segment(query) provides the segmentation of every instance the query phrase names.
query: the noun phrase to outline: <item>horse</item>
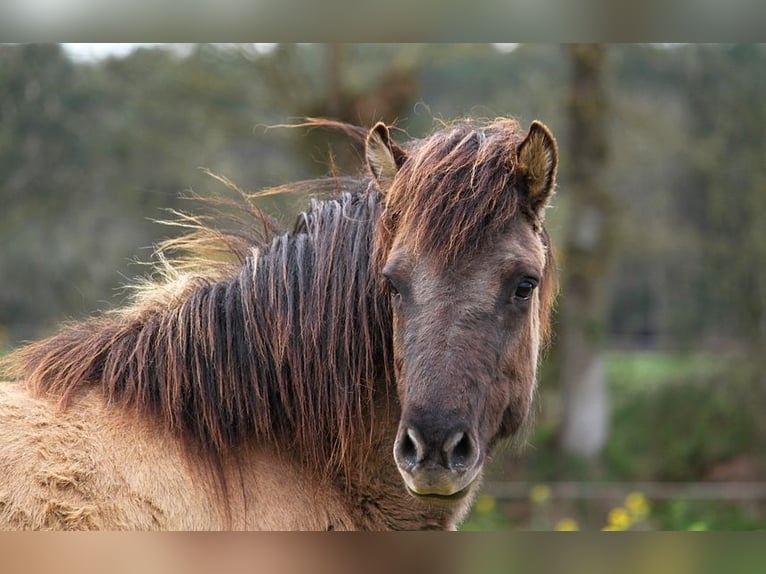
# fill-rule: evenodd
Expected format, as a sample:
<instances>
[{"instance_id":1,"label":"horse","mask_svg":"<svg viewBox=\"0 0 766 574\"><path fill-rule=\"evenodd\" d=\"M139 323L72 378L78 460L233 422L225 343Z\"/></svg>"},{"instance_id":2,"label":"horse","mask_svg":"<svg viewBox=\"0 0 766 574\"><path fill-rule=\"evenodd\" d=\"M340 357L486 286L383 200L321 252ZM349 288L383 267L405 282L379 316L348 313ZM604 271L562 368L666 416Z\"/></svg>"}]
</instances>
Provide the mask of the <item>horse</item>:
<instances>
[{"instance_id":1,"label":"horse","mask_svg":"<svg viewBox=\"0 0 766 574\"><path fill-rule=\"evenodd\" d=\"M18 348L2 361L7 381L0 385L0 526L8 529L207 530L227 529L318 530L458 529L480 488L486 461L501 439L523 432L535 391L539 356L547 339L557 274L543 215L554 190L558 159L555 138L539 120L523 130L515 119L458 120L422 138L398 145L383 122L369 129L317 119L314 124L342 128L364 147L365 169L357 176L337 176L286 185L276 191L333 192L325 199L314 197L291 231L285 231L255 205L263 192L242 195L235 219L252 223L229 227L214 223L212 217L178 214L186 233L159 246L156 267L125 305L80 322L65 324L53 335Z\"/></svg>"}]
</instances>

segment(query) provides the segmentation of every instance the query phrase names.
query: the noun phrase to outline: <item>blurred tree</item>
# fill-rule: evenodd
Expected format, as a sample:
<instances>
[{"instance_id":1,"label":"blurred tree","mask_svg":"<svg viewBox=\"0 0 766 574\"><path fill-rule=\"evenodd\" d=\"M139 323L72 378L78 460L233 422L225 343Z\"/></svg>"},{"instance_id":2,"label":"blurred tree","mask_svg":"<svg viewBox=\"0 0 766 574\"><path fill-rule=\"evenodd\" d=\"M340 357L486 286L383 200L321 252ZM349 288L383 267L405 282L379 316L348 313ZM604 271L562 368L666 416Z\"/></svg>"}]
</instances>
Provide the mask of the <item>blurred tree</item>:
<instances>
[{"instance_id":1,"label":"blurred tree","mask_svg":"<svg viewBox=\"0 0 766 574\"><path fill-rule=\"evenodd\" d=\"M689 71L688 96L692 149L689 174L692 185L681 198L689 205L695 205L694 221L698 229L706 270L703 290L707 333L719 345L723 337L734 337L746 342L749 358L760 360L766 347L766 265L766 226L763 219L766 208L766 109L763 103L766 96L766 53L760 45L717 47L697 46Z\"/></svg>"},{"instance_id":2,"label":"blurred tree","mask_svg":"<svg viewBox=\"0 0 766 574\"><path fill-rule=\"evenodd\" d=\"M699 237L704 273L701 278L698 296L699 309L704 321L705 342L722 355L733 350L738 354L728 382L732 391L750 397L740 416L758 421L761 440L766 439L766 421L760 413L766 398L766 240L766 106L766 48L758 45L736 45L722 47L696 46L690 68L687 96L689 101L692 147L689 176L693 185L681 197L683 201L697 206L693 213Z\"/></svg>"},{"instance_id":3,"label":"blurred tree","mask_svg":"<svg viewBox=\"0 0 766 574\"><path fill-rule=\"evenodd\" d=\"M128 56L89 64L73 63L57 45L0 46L0 240L4 248L0 252L0 325L8 325L11 340L35 336L64 318L82 316L114 299L114 290L144 269L129 264L134 258L147 259L151 245L172 231L147 220L164 217L163 208L180 207L179 195L191 187L201 192L217 186L197 168L207 166L237 181L260 187L295 177L300 170L288 158L287 145L276 133L265 146L252 132L262 110L263 90L253 72L254 62L247 55L200 46L186 55L159 48L137 50Z\"/></svg>"},{"instance_id":4,"label":"blurred tree","mask_svg":"<svg viewBox=\"0 0 766 574\"><path fill-rule=\"evenodd\" d=\"M569 129L565 155L569 174L567 187L568 201L568 218L563 256L562 300L560 308L560 371L562 379L563 409L559 440L564 451L589 457L598 455L606 443L608 414L605 361L604 356L608 277L616 232L614 221L614 200L604 182L608 152L609 116L605 76L606 48L598 45L572 45L567 48L572 68L569 109Z\"/></svg>"},{"instance_id":5,"label":"blurred tree","mask_svg":"<svg viewBox=\"0 0 766 574\"><path fill-rule=\"evenodd\" d=\"M81 311L82 293L66 288L72 276L80 276L87 265L83 252L60 239L76 221L85 197L83 182L87 178L89 154L88 138L90 127L88 113L96 96L87 89L79 70L56 45L0 46L0 225L0 243L3 247L0 259L0 277L4 279L0 294L0 325L9 325L11 337L30 332L31 326L41 323L53 308L70 312ZM37 272L44 267L50 274L47 281L40 281Z\"/></svg>"},{"instance_id":6,"label":"blurred tree","mask_svg":"<svg viewBox=\"0 0 766 574\"><path fill-rule=\"evenodd\" d=\"M397 47L388 47L389 59L381 60L363 48L341 44L330 44L299 46L289 44L277 46L273 59L261 61L263 76L272 93L285 95L273 101L275 109L283 110L285 116L300 120L305 117L326 118L362 126L371 126L379 120L394 125L411 109L420 91L414 67L395 57ZM357 172L363 164L358 146L349 145L347 136L331 131L295 131L295 143L299 158L303 158L309 169L318 174L326 174L329 161L342 173ZM321 159L328 154L332 159Z\"/></svg>"}]
</instances>

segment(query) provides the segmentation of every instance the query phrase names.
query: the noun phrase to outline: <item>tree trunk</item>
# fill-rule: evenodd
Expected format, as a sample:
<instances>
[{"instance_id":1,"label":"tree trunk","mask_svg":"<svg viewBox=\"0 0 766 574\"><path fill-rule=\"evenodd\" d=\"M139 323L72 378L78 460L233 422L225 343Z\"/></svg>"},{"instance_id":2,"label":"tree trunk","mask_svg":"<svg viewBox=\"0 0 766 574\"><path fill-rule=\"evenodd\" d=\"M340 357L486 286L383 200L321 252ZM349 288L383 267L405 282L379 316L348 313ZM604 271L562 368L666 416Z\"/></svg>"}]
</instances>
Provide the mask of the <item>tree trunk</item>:
<instances>
[{"instance_id":1,"label":"tree trunk","mask_svg":"<svg viewBox=\"0 0 766 574\"><path fill-rule=\"evenodd\" d=\"M606 323L608 277L616 232L614 221L614 202L605 184L609 124L604 74L606 55L604 46L588 45L571 45L568 49L572 69L571 92L569 107L568 171L570 175L566 191L569 208L563 257L563 269L560 331L563 408L559 442L562 451L590 458L598 456L606 443L608 432L608 401L603 337Z\"/></svg>"}]
</instances>

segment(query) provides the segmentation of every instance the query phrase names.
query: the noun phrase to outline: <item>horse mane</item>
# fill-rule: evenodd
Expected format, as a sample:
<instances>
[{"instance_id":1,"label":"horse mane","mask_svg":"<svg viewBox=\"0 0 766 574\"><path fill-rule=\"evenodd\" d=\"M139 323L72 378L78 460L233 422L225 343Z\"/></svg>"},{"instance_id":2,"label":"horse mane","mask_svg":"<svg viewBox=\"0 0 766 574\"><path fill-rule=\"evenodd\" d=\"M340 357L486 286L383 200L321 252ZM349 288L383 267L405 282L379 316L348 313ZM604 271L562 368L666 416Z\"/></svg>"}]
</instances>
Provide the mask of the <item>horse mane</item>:
<instances>
[{"instance_id":1,"label":"horse mane","mask_svg":"<svg viewBox=\"0 0 766 574\"><path fill-rule=\"evenodd\" d=\"M254 436L301 456L310 468L323 469L342 466L348 454L365 450L376 381L390 376L390 308L369 266L375 224L383 208L370 178L332 178L305 182L249 196L241 192L236 201L213 200L213 205L235 215L232 230L213 224L213 219L180 214L174 223L190 230L185 236L165 242L159 247L157 273L137 287L132 304L94 319L67 325L55 335L18 349L3 361L7 374L24 379L35 394L57 398L63 408L83 389L98 385L107 404L117 404L164 421L193 452L201 452L217 460ZM312 202L290 233L284 232L254 204L260 194L309 191L336 193L334 200Z\"/></svg>"}]
</instances>

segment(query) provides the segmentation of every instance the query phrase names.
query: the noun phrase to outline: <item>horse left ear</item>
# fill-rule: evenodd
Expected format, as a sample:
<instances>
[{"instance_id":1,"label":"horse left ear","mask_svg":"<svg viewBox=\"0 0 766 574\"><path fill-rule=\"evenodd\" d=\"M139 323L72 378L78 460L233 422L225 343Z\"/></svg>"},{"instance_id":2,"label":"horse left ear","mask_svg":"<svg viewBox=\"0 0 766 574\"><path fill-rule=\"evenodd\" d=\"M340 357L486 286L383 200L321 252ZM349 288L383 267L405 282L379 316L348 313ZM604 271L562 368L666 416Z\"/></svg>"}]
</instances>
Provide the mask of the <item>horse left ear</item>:
<instances>
[{"instance_id":1,"label":"horse left ear","mask_svg":"<svg viewBox=\"0 0 766 574\"><path fill-rule=\"evenodd\" d=\"M517 154L517 169L521 176L526 187L531 208L541 218L543 211L554 191L558 156L556 141L547 127L539 121L533 121L525 138L518 147Z\"/></svg>"},{"instance_id":2,"label":"horse left ear","mask_svg":"<svg viewBox=\"0 0 766 574\"><path fill-rule=\"evenodd\" d=\"M386 192L390 186L397 172L407 158L406 154L391 138L388 127L383 122L379 122L369 131L366 141L366 161L371 172L376 180L381 191Z\"/></svg>"}]
</instances>

